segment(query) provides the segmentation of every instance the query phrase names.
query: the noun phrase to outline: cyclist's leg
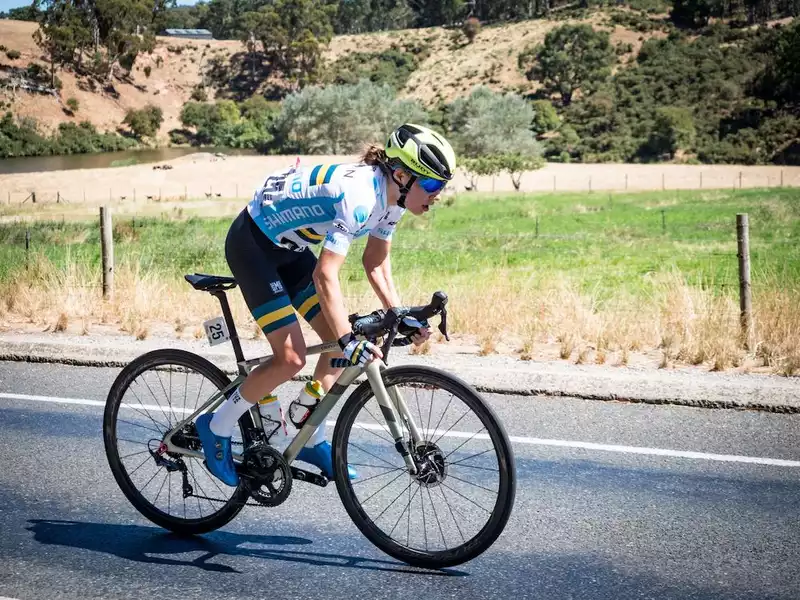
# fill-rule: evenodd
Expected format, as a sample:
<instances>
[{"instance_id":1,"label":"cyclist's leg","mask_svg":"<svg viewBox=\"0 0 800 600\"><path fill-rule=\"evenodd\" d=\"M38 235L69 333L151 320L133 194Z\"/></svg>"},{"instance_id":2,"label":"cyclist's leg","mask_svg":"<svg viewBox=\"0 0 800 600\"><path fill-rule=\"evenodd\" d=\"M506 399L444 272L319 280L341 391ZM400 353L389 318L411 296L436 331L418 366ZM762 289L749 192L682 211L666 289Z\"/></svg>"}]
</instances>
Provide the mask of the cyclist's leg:
<instances>
[{"instance_id":1,"label":"cyclist's leg","mask_svg":"<svg viewBox=\"0 0 800 600\"><path fill-rule=\"evenodd\" d=\"M308 323L323 342L336 341L335 334L322 313L312 277L317 260L309 248L299 255L299 259L288 268L283 267L278 269L279 274L285 283L293 305L300 316ZM325 390L329 389L341 373L341 369L331 367L330 359L343 356L340 351L320 354L314 372L314 380L319 381Z\"/></svg>"},{"instance_id":2,"label":"cyclist's leg","mask_svg":"<svg viewBox=\"0 0 800 600\"><path fill-rule=\"evenodd\" d=\"M335 341L335 334L322 313L312 278L317 259L309 249L301 254L301 259L289 269L278 269L286 284L294 306L297 311L311 326L323 342ZM325 438L325 423L323 422L312 435L296 458L319 467L328 478L333 478L333 467L331 457L331 447ZM320 383L324 391L328 391L341 373L341 369L331 367L329 359L342 356L340 351L320 354L314 372L314 380ZM350 479L357 478L357 473L349 467ZM307 387L312 384L306 384L309 395L315 393Z\"/></svg>"},{"instance_id":3,"label":"cyclist's leg","mask_svg":"<svg viewBox=\"0 0 800 600\"><path fill-rule=\"evenodd\" d=\"M257 228L244 210L234 221L228 233L225 249L226 259L253 316L266 335L274 354L272 361L253 370L246 379L217 410L212 419L207 415L201 416L196 422L209 468L213 474L229 485L235 485L237 480L230 451L230 437L238 419L258 401L300 371L305 363L306 349L301 330L289 297L277 271L278 265L296 259L292 252L275 246Z\"/></svg>"}]
</instances>

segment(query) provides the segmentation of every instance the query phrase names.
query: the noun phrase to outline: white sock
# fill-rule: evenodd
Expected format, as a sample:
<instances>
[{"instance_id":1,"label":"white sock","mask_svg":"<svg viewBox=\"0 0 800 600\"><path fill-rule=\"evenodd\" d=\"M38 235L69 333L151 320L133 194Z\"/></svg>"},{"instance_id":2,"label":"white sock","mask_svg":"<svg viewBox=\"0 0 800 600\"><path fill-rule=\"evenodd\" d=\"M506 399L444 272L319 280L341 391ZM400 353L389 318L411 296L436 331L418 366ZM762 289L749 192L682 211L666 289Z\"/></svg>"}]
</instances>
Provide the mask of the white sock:
<instances>
[{"instance_id":1,"label":"white sock","mask_svg":"<svg viewBox=\"0 0 800 600\"><path fill-rule=\"evenodd\" d=\"M323 421L318 427L309 439L305 446L305 447L310 448L315 446L325 441L325 421Z\"/></svg>"},{"instance_id":2,"label":"white sock","mask_svg":"<svg viewBox=\"0 0 800 600\"><path fill-rule=\"evenodd\" d=\"M222 437L231 437L234 429L240 417L254 405L246 400L240 393L240 388L237 388L233 393L220 407L214 414L209 426L211 431L216 435Z\"/></svg>"}]
</instances>

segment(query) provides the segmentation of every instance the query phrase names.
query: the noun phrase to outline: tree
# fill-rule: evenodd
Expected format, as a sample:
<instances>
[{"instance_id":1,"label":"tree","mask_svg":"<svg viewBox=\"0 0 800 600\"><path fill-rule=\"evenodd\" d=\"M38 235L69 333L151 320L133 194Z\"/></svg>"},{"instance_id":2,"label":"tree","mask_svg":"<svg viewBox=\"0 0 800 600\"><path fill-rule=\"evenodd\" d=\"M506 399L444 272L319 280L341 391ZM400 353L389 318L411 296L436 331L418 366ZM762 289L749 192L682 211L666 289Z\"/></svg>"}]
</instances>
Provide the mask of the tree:
<instances>
[{"instance_id":1,"label":"tree","mask_svg":"<svg viewBox=\"0 0 800 600\"><path fill-rule=\"evenodd\" d=\"M561 121L555 109L549 100L533 100L532 105L534 111L533 130L538 134L543 134L548 132L555 131L560 127Z\"/></svg>"},{"instance_id":2,"label":"tree","mask_svg":"<svg viewBox=\"0 0 800 600\"><path fill-rule=\"evenodd\" d=\"M123 124L128 125L133 134L138 140L147 137L153 138L157 135L163 120L163 114L161 108L151 105L147 105L143 108L138 110L132 109L127 112Z\"/></svg>"},{"instance_id":3,"label":"tree","mask_svg":"<svg viewBox=\"0 0 800 600\"><path fill-rule=\"evenodd\" d=\"M560 93L563 106L569 106L576 90L588 92L606 79L615 60L615 55L610 43L608 33L596 31L589 25L584 24L564 25L548 32L543 44L520 55L520 65L526 72L528 79L542 81L546 93Z\"/></svg>"},{"instance_id":4,"label":"tree","mask_svg":"<svg viewBox=\"0 0 800 600\"><path fill-rule=\"evenodd\" d=\"M51 64L51 72L54 79L56 66L73 65L78 72L83 72L83 56L88 55L90 59L91 74L99 79L108 81L115 75L118 64L129 73L139 53L152 50L155 46L154 27L159 15L171 4L173 0L39 0L36 5L41 11L40 26L34 36L37 42L47 54Z\"/></svg>"},{"instance_id":5,"label":"tree","mask_svg":"<svg viewBox=\"0 0 800 600\"><path fill-rule=\"evenodd\" d=\"M769 49L769 58L762 74L760 74L758 84L759 94L763 97L794 106L800 106L800 21L796 20L793 24L779 32L774 44Z\"/></svg>"},{"instance_id":6,"label":"tree","mask_svg":"<svg viewBox=\"0 0 800 600\"><path fill-rule=\"evenodd\" d=\"M304 84L313 81L321 64L322 46L329 42L333 34L332 19L335 6L325 4L318 0L275 0L275 2L263 5L258 10L245 13L242 17L243 34L242 42L249 43L251 32L261 44L263 53L273 67L300 84Z\"/></svg>"},{"instance_id":7,"label":"tree","mask_svg":"<svg viewBox=\"0 0 800 600\"><path fill-rule=\"evenodd\" d=\"M274 122L279 145L284 152L297 152L315 154L339 154L361 151L365 143L383 143L391 130L406 122L426 123L427 119L424 109L415 101L397 99L391 86L362 81L355 85L330 85L324 88L311 86L289 95L283 100L280 113Z\"/></svg>"},{"instance_id":8,"label":"tree","mask_svg":"<svg viewBox=\"0 0 800 600\"><path fill-rule=\"evenodd\" d=\"M32 3L31 5L10 9L6 15L0 17L1 18L5 18L13 20L30 21L37 21L41 15L35 3Z\"/></svg>"},{"instance_id":9,"label":"tree","mask_svg":"<svg viewBox=\"0 0 800 600\"><path fill-rule=\"evenodd\" d=\"M91 40L91 33L85 22L83 12L70 2L62 0L52 0L42 14L42 18L38 29L33 33L33 38L36 43L45 53L50 63L51 87L55 88L56 73L57 69L74 63L77 53Z\"/></svg>"},{"instance_id":10,"label":"tree","mask_svg":"<svg viewBox=\"0 0 800 600\"><path fill-rule=\"evenodd\" d=\"M503 94L495 92L484 86L475 87L469 97L456 99L448 108L450 127L453 132L452 139L462 155L470 157L478 157L514 154L533 156L540 156L542 151L540 144L536 141L530 128L535 116L532 106L520 97L513 94Z\"/></svg>"},{"instance_id":11,"label":"tree","mask_svg":"<svg viewBox=\"0 0 800 600\"><path fill-rule=\"evenodd\" d=\"M648 145L651 152L656 155L668 155L672 160L679 150L686 150L693 146L696 136L696 132L691 112L689 109L681 107L661 107L656 112L654 128L648 141Z\"/></svg>"}]
</instances>

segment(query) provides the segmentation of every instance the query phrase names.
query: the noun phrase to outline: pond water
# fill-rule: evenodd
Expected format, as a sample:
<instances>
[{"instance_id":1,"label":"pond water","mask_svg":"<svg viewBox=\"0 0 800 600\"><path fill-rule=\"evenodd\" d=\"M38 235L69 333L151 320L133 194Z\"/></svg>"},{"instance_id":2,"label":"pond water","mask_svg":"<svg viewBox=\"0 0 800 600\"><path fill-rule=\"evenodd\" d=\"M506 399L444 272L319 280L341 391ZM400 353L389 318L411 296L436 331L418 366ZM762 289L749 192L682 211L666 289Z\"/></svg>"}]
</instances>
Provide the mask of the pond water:
<instances>
[{"instance_id":1,"label":"pond water","mask_svg":"<svg viewBox=\"0 0 800 600\"><path fill-rule=\"evenodd\" d=\"M154 163L173 159L199 152L214 153L219 152L229 155L257 155L256 150L213 147L174 147L168 148L137 150L88 154L15 158L0 159L0 174L39 172L62 170L99 168Z\"/></svg>"}]
</instances>

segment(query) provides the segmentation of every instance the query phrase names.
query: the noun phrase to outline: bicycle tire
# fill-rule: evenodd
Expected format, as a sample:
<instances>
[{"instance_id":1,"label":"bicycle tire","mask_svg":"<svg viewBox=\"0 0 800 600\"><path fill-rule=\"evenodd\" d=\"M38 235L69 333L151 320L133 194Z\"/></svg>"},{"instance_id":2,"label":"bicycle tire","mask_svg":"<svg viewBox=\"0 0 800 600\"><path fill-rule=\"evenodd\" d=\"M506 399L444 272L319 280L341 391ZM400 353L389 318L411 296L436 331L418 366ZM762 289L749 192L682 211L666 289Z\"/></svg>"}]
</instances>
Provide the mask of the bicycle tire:
<instances>
[{"instance_id":1,"label":"bicycle tire","mask_svg":"<svg viewBox=\"0 0 800 600\"><path fill-rule=\"evenodd\" d=\"M230 498L220 509L207 516L198 518L182 518L168 514L158 508L145 498L134 484L120 458L116 427L119 409L126 392L131 384L141 375L160 366L171 365L185 368L200 374L212 383L220 390L230 384L230 379L214 364L202 357L186 351L175 349L162 349L146 353L136 358L122 370L110 388L105 407L103 427L105 449L110 468L121 490L134 507L144 516L155 524L179 534L190 535L206 533L217 529L227 524L242 510L248 494L241 484L234 490ZM246 414L240 419L240 426L245 443L249 440L248 428L243 425Z\"/></svg>"},{"instance_id":2,"label":"bicycle tire","mask_svg":"<svg viewBox=\"0 0 800 600\"><path fill-rule=\"evenodd\" d=\"M493 411L473 388L458 378L434 368L419 366L399 366L383 370L383 379L386 387L402 384L433 385L455 395L475 413L486 428L497 455L499 471L499 483L497 499L490 518L476 536L460 546L443 551L427 552L409 548L398 543L385 533L364 511L357 498L347 470L347 442L358 412L374 394L368 382L362 383L348 398L337 421L333 437L333 453L334 471L337 490L346 510L356 526L372 543L387 554L413 566L437 569L458 565L473 559L488 549L497 539L505 528L512 511L515 497L516 477L513 453L505 429Z\"/></svg>"}]
</instances>

